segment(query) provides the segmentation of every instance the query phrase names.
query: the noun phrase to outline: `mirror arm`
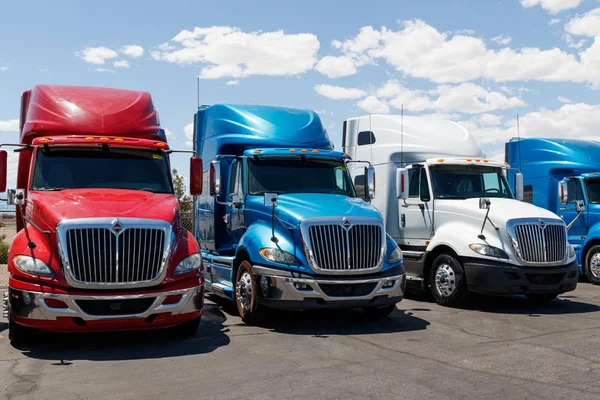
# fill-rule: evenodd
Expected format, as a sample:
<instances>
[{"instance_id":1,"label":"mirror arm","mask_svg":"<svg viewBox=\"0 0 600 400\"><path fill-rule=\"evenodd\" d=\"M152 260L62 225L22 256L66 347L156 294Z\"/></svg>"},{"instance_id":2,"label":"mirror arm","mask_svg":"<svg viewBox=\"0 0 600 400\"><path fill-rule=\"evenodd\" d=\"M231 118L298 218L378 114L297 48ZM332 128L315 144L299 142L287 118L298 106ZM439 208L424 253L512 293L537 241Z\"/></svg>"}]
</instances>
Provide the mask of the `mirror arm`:
<instances>
[{"instance_id":1,"label":"mirror arm","mask_svg":"<svg viewBox=\"0 0 600 400\"><path fill-rule=\"evenodd\" d=\"M42 229L29 219L28 217L24 216L23 215L23 219L40 232L44 234L51 235L51 233L50 231L46 231Z\"/></svg>"},{"instance_id":2,"label":"mirror arm","mask_svg":"<svg viewBox=\"0 0 600 400\"><path fill-rule=\"evenodd\" d=\"M583 211L583 209L579 210L577 215L576 216L566 227L567 231L571 230L570 229L579 218L581 215Z\"/></svg>"},{"instance_id":3,"label":"mirror arm","mask_svg":"<svg viewBox=\"0 0 600 400\"><path fill-rule=\"evenodd\" d=\"M197 156L197 152L194 150L174 150L170 149L168 150L163 150L165 154L178 153L189 153L195 155L193 156Z\"/></svg>"},{"instance_id":4,"label":"mirror arm","mask_svg":"<svg viewBox=\"0 0 600 400\"><path fill-rule=\"evenodd\" d=\"M6 143L2 143L1 145L0 143L0 148L4 147L2 146L15 147L19 147L13 151L18 152L27 149L33 148L33 146L29 144L16 144Z\"/></svg>"}]
</instances>

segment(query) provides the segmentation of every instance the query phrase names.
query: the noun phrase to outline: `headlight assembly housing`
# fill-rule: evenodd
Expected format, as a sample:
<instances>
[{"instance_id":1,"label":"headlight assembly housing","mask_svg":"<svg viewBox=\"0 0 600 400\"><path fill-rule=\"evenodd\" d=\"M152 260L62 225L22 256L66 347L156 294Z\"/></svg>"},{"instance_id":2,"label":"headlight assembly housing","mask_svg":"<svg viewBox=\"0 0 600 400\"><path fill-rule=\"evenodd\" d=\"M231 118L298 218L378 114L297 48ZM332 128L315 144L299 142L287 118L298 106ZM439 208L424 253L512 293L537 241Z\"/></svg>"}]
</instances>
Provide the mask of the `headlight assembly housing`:
<instances>
[{"instance_id":1,"label":"headlight assembly housing","mask_svg":"<svg viewBox=\"0 0 600 400\"><path fill-rule=\"evenodd\" d=\"M189 256L180 261L173 272L174 277L175 276L191 272L201 268L202 266L202 259L200 254L196 253Z\"/></svg>"},{"instance_id":2,"label":"headlight assembly housing","mask_svg":"<svg viewBox=\"0 0 600 400\"><path fill-rule=\"evenodd\" d=\"M262 248L260 251L261 256L268 261L275 263L290 265L294 265L298 266L302 264L297 257L290 253L279 249L273 248Z\"/></svg>"},{"instance_id":3,"label":"headlight assembly housing","mask_svg":"<svg viewBox=\"0 0 600 400\"><path fill-rule=\"evenodd\" d=\"M469 244L469 248L475 252L482 255L492 257L503 259L509 259L509 257L505 251L499 248L485 244L477 243L475 244Z\"/></svg>"},{"instance_id":4,"label":"headlight assembly housing","mask_svg":"<svg viewBox=\"0 0 600 400\"><path fill-rule=\"evenodd\" d=\"M50 277L54 277L54 273L50 267L44 262L36 258L30 256L22 255L18 255L13 258L13 261L17 269L21 271L32 275Z\"/></svg>"},{"instance_id":5,"label":"headlight assembly housing","mask_svg":"<svg viewBox=\"0 0 600 400\"><path fill-rule=\"evenodd\" d=\"M403 261L403 255L401 250L398 246L393 250L388 258L387 263L391 265Z\"/></svg>"}]
</instances>

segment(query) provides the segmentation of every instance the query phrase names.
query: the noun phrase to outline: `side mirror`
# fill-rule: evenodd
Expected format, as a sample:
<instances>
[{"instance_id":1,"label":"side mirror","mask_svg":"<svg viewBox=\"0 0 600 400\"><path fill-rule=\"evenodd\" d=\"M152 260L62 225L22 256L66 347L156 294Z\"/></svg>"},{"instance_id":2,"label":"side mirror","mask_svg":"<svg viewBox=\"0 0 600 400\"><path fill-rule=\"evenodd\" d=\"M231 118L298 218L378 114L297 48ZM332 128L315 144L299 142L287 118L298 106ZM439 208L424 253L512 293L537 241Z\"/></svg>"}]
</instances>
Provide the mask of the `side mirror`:
<instances>
[{"instance_id":1,"label":"side mirror","mask_svg":"<svg viewBox=\"0 0 600 400\"><path fill-rule=\"evenodd\" d=\"M563 205L567 203L568 197L568 185L567 181L564 181L564 180L559 182L558 193L559 199L559 203Z\"/></svg>"},{"instance_id":2,"label":"side mirror","mask_svg":"<svg viewBox=\"0 0 600 400\"><path fill-rule=\"evenodd\" d=\"M409 179L408 170L404 168L400 168L396 170L396 197L399 199L407 199L408 197Z\"/></svg>"},{"instance_id":3,"label":"side mirror","mask_svg":"<svg viewBox=\"0 0 600 400\"><path fill-rule=\"evenodd\" d=\"M519 172L515 174L515 196L518 201L523 201L524 195L524 187L523 174Z\"/></svg>"},{"instance_id":4,"label":"side mirror","mask_svg":"<svg viewBox=\"0 0 600 400\"><path fill-rule=\"evenodd\" d=\"M370 199L374 199L375 197L376 191L375 172L375 168L373 167L366 167L365 170L365 184L367 197Z\"/></svg>"},{"instance_id":5,"label":"side mirror","mask_svg":"<svg viewBox=\"0 0 600 400\"><path fill-rule=\"evenodd\" d=\"M6 191L7 181L7 162L8 154L6 150L0 150L0 192L4 192Z\"/></svg>"},{"instance_id":6,"label":"side mirror","mask_svg":"<svg viewBox=\"0 0 600 400\"><path fill-rule=\"evenodd\" d=\"M489 209L491 204L491 201L487 198L480 198L479 201L479 209Z\"/></svg>"},{"instance_id":7,"label":"side mirror","mask_svg":"<svg viewBox=\"0 0 600 400\"><path fill-rule=\"evenodd\" d=\"M219 196L221 193L221 174L220 161L215 160L210 163L210 196Z\"/></svg>"},{"instance_id":8,"label":"side mirror","mask_svg":"<svg viewBox=\"0 0 600 400\"><path fill-rule=\"evenodd\" d=\"M199 157L192 157L190 160L190 193L193 195L198 195L202 194L203 188L203 170L202 159Z\"/></svg>"},{"instance_id":9,"label":"side mirror","mask_svg":"<svg viewBox=\"0 0 600 400\"><path fill-rule=\"evenodd\" d=\"M267 207L273 207L273 206L277 207L277 203L278 195L275 193L265 193L264 196L264 206Z\"/></svg>"},{"instance_id":10,"label":"side mirror","mask_svg":"<svg viewBox=\"0 0 600 400\"><path fill-rule=\"evenodd\" d=\"M578 200L576 204L576 211L579 213L583 211L584 211L584 202L582 200Z\"/></svg>"},{"instance_id":11,"label":"side mirror","mask_svg":"<svg viewBox=\"0 0 600 400\"><path fill-rule=\"evenodd\" d=\"M7 194L7 204L10 205L16 205L16 189L8 189Z\"/></svg>"}]
</instances>

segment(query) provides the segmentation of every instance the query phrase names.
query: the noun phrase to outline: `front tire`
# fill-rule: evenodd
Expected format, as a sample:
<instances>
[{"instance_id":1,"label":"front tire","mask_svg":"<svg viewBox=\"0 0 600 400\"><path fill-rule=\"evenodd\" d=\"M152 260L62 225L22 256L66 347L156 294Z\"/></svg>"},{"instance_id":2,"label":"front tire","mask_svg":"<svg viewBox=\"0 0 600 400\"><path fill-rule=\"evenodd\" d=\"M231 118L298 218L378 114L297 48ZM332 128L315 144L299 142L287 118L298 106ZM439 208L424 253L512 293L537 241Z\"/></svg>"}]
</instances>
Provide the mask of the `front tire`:
<instances>
[{"instance_id":1,"label":"front tire","mask_svg":"<svg viewBox=\"0 0 600 400\"><path fill-rule=\"evenodd\" d=\"M593 245L589 250L586 255L584 263L584 272L590 282L596 285L600 285L600 245Z\"/></svg>"},{"instance_id":2,"label":"front tire","mask_svg":"<svg viewBox=\"0 0 600 400\"><path fill-rule=\"evenodd\" d=\"M35 330L31 328L21 325L14 321L13 317L11 312L9 310L9 317L8 315L9 325L9 339L11 343L14 347L25 347L29 345L32 341L33 335L35 334Z\"/></svg>"},{"instance_id":3,"label":"front tire","mask_svg":"<svg viewBox=\"0 0 600 400\"><path fill-rule=\"evenodd\" d=\"M257 298L258 288L256 280L252 272L252 265L247 261L242 261L237 270L235 290L235 298L238 312L243 321L248 324L253 324L258 320L259 314L259 308Z\"/></svg>"},{"instance_id":4,"label":"front tire","mask_svg":"<svg viewBox=\"0 0 600 400\"><path fill-rule=\"evenodd\" d=\"M442 253L434 260L430 270L429 280L432 294L437 303L443 306L458 308L466 306L469 300L470 294L468 290L463 266L458 260L451 255L446 253Z\"/></svg>"}]
</instances>

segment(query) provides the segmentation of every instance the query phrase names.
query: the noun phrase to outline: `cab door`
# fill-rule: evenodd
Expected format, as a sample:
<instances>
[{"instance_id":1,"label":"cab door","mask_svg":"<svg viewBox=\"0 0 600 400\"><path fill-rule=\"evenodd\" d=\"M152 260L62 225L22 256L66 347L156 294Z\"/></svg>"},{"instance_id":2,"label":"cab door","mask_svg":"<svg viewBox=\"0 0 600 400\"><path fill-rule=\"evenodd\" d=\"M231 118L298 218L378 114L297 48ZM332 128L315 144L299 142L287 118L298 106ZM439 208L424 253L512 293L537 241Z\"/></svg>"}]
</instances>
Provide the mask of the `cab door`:
<instances>
[{"instance_id":1,"label":"cab door","mask_svg":"<svg viewBox=\"0 0 600 400\"><path fill-rule=\"evenodd\" d=\"M232 164L230 178L227 210L225 223L227 230L232 240L234 248L237 246L245 230L244 211L245 207L244 198L243 176L244 176L243 160L235 160Z\"/></svg>"},{"instance_id":2,"label":"cab door","mask_svg":"<svg viewBox=\"0 0 600 400\"><path fill-rule=\"evenodd\" d=\"M574 243L583 243L581 238L587 236L587 214L585 210L587 206L583 190L582 183L578 178L573 178L567 180L567 203L559 207L559 215L568 226L578 215L577 203L583 203L584 208L580 215L568 232L569 242Z\"/></svg>"},{"instance_id":3,"label":"cab door","mask_svg":"<svg viewBox=\"0 0 600 400\"><path fill-rule=\"evenodd\" d=\"M400 230L403 238L400 244L408 249L425 250L426 246L425 242L430 240L432 232L432 198L427 169L424 166L418 165L407 167L409 174L409 197L405 200L399 200L400 210Z\"/></svg>"}]
</instances>

